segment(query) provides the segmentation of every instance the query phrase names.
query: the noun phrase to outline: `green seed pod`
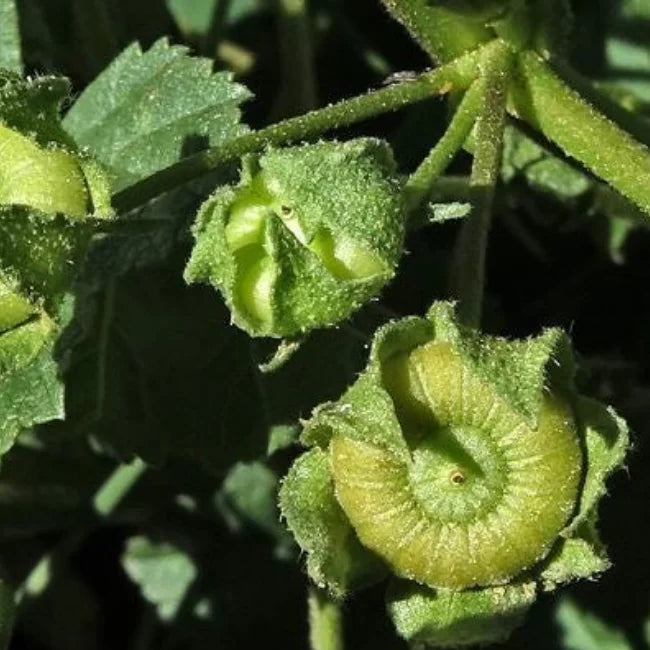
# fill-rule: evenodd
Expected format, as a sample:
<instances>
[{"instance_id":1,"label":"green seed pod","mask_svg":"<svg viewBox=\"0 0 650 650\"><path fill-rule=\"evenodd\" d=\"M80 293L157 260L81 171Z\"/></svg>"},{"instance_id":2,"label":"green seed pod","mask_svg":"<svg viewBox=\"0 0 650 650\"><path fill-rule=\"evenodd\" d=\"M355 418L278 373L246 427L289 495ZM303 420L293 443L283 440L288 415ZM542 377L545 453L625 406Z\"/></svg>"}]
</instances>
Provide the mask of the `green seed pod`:
<instances>
[{"instance_id":1,"label":"green seed pod","mask_svg":"<svg viewBox=\"0 0 650 650\"><path fill-rule=\"evenodd\" d=\"M458 325L451 304L435 304L426 319L411 318L386 325L376 336L367 369L339 401L321 406L306 425L301 440L327 459L332 488L328 512L310 487L310 471L290 472L281 491L281 506L289 526L309 556L308 571L337 594L342 584L306 543L313 531L304 514L328 533L318 540L322 549L335 534L352 537L407 585L388 598L399 633L413 641L441 646L483 643L506 637L533 599L538 587L549 590L561 583L600 572L607 566L593 523L608 474L621 463L628 442L625 424L602 405L578 396L573 382L574 366L569 342L560 330L549 330L536 338L518 342L484 336ZM340 509L334 519L333 498Z\"/></svg>"},{"instance_id":2,"label":"green seed pod","mask_svg":"<svg viewBox=\"0 0 650 650\"><path fill-rule=\"evenodd\" d=\"M267 151L263 156L246 158L239 186L220 189L201 207L194 230L196 243L185 274L187 282L209 282L221 291L232 312L234 322L253 336L285 337L340 322L371 298L391 279L402 250L405 222L400 188L395 175L395 166L390 149L381 140L359 139L344 143L329 142Z\"/></svg>"},{"instance_id":3,"label":"green seed pod","mask_svg":"<svg viewBox=\"0 0 650 650\"><path fill-rule=\"evenodd\" d=\"M102 169L84 154L80 154L61 128L58 114L61 101L68 91L67 81L56 78L43 78L28 82L4 71L0 76L0 146L3 155L0 161L0 271L15 278L23 295L36 299L53 300L67 288L74 274L76 265L85 252L97 220L111 217L108 179Z\"/></svg>"}]
</instances>

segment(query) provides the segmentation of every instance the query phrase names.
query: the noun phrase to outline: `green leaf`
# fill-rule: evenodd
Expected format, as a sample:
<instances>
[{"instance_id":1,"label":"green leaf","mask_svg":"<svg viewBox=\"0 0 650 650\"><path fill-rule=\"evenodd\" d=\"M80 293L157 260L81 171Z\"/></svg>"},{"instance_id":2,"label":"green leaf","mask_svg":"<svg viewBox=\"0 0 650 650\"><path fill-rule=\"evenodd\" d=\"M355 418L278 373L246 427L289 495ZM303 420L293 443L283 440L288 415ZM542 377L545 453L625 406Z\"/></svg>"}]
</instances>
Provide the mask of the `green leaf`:
<instances>
[{"instance_id":1,"label":"green leaf","mask_svg":"<svg viewBox=\"0 0 650 650\"><path fill-rule=\"evenodd\" d=\"M237 463L230 471L224 480L220 494L235 511L238 515L273 537L286 544L291 543L286 531L280 523L279 511L277 503L277 494L279 486L279 477L275 472L261 462Z\"/></svg>"},{"instance_id":2,"label":"green leaf","mask_svg":"<svg viewBox=\"0 0 650 650\"><path fill-rule=\"evenodd\" d=\"M45 315L0 335L0 455L7 452L21 431L34 425L63 417L64 413L63 394L64 388L59 376L58 366L53 357L56 333L54 325Z\"/></svg>"},{"instance_id":3,"label":"green leaf","mask_svg":"<svg viewBox=\"0 0 650 650\"><path fill-rule=\"evenodd\" d=\"M242 85L233 82L228 72L212 73L212 61L188 56L186 47L172 46L163 38L144 53L136 43L130 46L85 90L66 115L64 126L79 145L85 147L115 174L114 190L118 190L170 165L182 157L201 149L221 144L247 130L240 122L240 104L251 96Z\"/></svg>"},{"instance_id":4,"label":"green leaf","mask_svg":"<svg viewBox=\"0 0 650 650\"><path fill-rule=\"evenodd\" d=\"M382 565L371 553L362 547L335 497L333 483L327 454L318 448L314 448L298 458L283 481L280 493L280 507L289 527L301 548L307 552L307 567L310 578L320 587L328 589L335 597L342 597L349 591L374 582L383 575Z\"/></svg>"},{"instance_id":5,"label":"green leaf","mask_svg":"<svg viewBox=\"0 0 650 650\"><path fill-rule=\"evenodd\" d=\"M271 432L282 426L293 432L300 417L308 414L320 400L334 397L351 382L362 363L363 344L345 331L318 332L306 342L288 363L275 373L263 374L257 366L267 355L261 342L253 341L229 323L229 313L208 287L186 287L181 276L184 254L173 255L166 263L131 271L113 279L105 292L97 290L102 281L101 267L110 264L115 248L107 244L105 249L91 253L97 276L78 299L75 323L65 344L69 360L66 381L68 388L66 410L69 427L83 434L90 433L106 449L127 461L137 454L152 465L164 465L171 456L195 460L211 473L222 474L238 461L250 461L265 457ZM327 368L323 367L322 358L328 358ZM137 259L137 246L130 251ZM145 247L140 257L148 255Z\"/></svg>"},{"instance_id":6,"label":"green leaf","mask_svg":"<svg viewBox=\"0 0 650 650\"><path fill-rule=\"evenodd\" d=\"M181 550L168 543L157 543L143 536L128 539L126 548L121 560L123 568L132 580L139 586L144 597L155 606L159 617L163 621L173 621L182 605L190 587L197 577L197 570L191 558Z\"/></svg>"},{"instance_id":7,"label":"green leaf","mask_svg":"<svg viewBox=\"0 0 650 650\"><path fill-rule=\"evenodd\" d=\"M176 22L181 32L186 35L205 35L208 31L210 27L214 13L219 5L223 3L223 0L166 0L166 5Z\"/></svg>"},{"instance_id":8,"label":"green leaf","mask_svg":"<svg viewBox=\"0 0 650 650\"><path fill-rule=\"evenodd\" d=\"M556 613L557 620L562 630L562 645L567 650L632 650L632 646L621 631L607 624L592 614L584 610L569 598L564 598L560 603Z\"/></svg>"},{"instance_id":9,"label":"green leaf","mask_svg":"<svg viewBox=\"0 0 650 650\"><path fill-rule=\"evenodd\" d=\"M509 182L518 175L523 175L532 188L552 195L562 202L579 197L592 188L594 182L588 175L577 170L566 162L549 153L529 138L525 136L512 127L507 127L504 136L504 147L502 159L502 176L505 181Z\"/></svg>"},{"instance_id":10,"label":"green leaf","mask_svg":"<svg viewBox=\"0 0 650 650\"><path fill-rule=\"evenodd\" d=\"M462 202L454 202L452 203L432 203L428 205L429 213L429 220L433 223L441 223L450 220L456 220L468 216L471 211L471 204Z\"/></svg>"},{"instance_id":11,"label":"green leaf","mask_svg":"<svg viewBox=\"0 0 650 650\"><path fill-rule=\"evenodd\" d=\"M113 281L106 292L95 296L96 307L88 314L90 337L80 342L72 359L68 382L72 401L66 406L78 429L93 434L102 446L127 461L136 454L152 465L163 465L171 455L195 459L211 472L222 472L238 460L249 460L262 456L266 448L267 418L262 408L256 366L252 361L248 338L228 324L227 313L210 292L185 288L177 265L153 267L129 273Z\"/></svg>"},{"instance_id":12,"label":"green leaf","mask_svg":"<svg viewBox=\"0 0 650 650\"><path fill-rule=\"evenodd\" d=\"M18 73L22 73L22 62L20 33L16 0L0 0L0 68L5 68Z\"/></svg>"},{"instance_id":13,"label":"green leaf","mask_svg":"<svg viewBox=\"0 0 650 650\"><path fill-rule=\"evenodd\" d=\"M18 75L7 70L0 70L0 119L4 125L29 136L41 146L46 146L57 143L69 149L74 149L72 140L65 132L61 125L60 115L61 105L70 92L70 82L63 77L45 76L29 79L23 79Z\"/></svg>"},{"instance_id":14,"label":"green leaf","mask_svg":"<svg viewBox=\"0 0 650 650\"><path fill-rule=\"evenodd\" d=\"M526 612L536 598L535 583L520 583L461 592L441 590L436 591L410 583L394 581L391 585L387 596L389 613L400 636L412 643L435 647L459 647L500 642L506 639L515 627L520 625Z\"/></svg>"}]
</instances>

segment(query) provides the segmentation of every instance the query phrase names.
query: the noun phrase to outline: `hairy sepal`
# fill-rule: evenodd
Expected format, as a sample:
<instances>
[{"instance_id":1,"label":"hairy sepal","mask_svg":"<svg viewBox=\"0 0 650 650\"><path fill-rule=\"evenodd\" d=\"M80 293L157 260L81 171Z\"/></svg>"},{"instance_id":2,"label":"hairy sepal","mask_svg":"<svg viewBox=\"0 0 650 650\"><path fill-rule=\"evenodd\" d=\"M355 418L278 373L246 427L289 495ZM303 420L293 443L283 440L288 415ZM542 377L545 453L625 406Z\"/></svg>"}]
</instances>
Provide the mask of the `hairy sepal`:
<instances>
[{"instance_id":1,"label":"hairy sepal","mask_svg":"<svg viewBox=\"0 0 650 650\"><path fill-rule=\"evenodd\" d=\"M403 246L404 220L401 190L390 150L384 142L370 139L361 139L343 143L329 142L268 151L260 157L246 157L240 182L235 188L220 188L201 208L193 231L196 243L185 273L187 282L208 282L221 291L232 312L234 322L253 336L287 337L340 322L377 294L392 277Z\"/></svg>"},{"instance_id":2,"label":"hairy sepal","mask_svg":"<svg viewBox=\"0 0 650 650\"><path fill-rule=\"evenodd\" d=\"M339 505L335 497L328 454L317 447L302 455L294 464L282 484L279 497L282 514L300 547L307 553L307 568L310 578L319 586L326 589L337 598L343 598L348 592L376 582L385 575L385 569L377 558L362 547Z\"/></svg>"},{"instance_id":3,"label":"hairy sepal","mask_svg":"<svg viewBox=\"0 0 650 650\"><path fill-rule=\"evenodd\" d=\"M418 647L422 645L430 647L462 647L497 643L505 640L523 621L525 614L536 598L536 586L534 582L521 582L508 585L461 592L429 589L400 581L392 584L387 595L387 608L399 635Z\"/></svg>"},{"instance_id":4,"label":"hairy sepal","mask_svg":"<svg viewBox=\"0 0 650 650\"><path fill-rule=\"evenodd\" d=\"M546 591L578 578L594 578L609 565L595 529L596 503L604 493L604 480L622 461L628 441L624 425L611 410L578 394L574 383L575 363L570 342L560 330L547 330L537 337L517 342L482 335L459 324L452 303L435 303L425 318L408 318L389 323L376 334L366 370L340 400L320 406L303 428L302 441L328 455L335 500L362 545L381 558L393 574L423 586L420 593L427 593L411 626L409 604L399 623L406 638L443 645L489 642L507 635L533 599L537 584ZM459 601L468 603L449 624L437 615L444 594L447 609ZM505 610L480 609L507 593L525 595L523 607L518 599L499 601ZM485 613L482 625L466 627L465 612ZM528 584L525 593L512 588Z\"/></svg>"}]
</instances>

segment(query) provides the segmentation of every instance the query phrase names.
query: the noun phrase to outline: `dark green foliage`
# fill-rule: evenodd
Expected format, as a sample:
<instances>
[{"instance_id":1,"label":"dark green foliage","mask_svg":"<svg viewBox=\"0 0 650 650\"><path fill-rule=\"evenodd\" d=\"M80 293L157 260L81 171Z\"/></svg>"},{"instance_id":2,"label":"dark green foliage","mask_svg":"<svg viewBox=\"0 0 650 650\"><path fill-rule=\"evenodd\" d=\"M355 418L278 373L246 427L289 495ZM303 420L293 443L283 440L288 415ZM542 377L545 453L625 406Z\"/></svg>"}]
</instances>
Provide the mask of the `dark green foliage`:
<instances>
[{"instance_id":1,"label":"dark green foliage","mask_svg":"<svg viewBox=\"0 0 650 650\"><path fill-rule=\"evenodd\" d=\"M647 0L20 0L0 0L0 650L183 650L281 647L290 650L391 650L486 643L504 650L629 650L648 646L648 522L649 331L650 77ZM439 430L446 404L430 410L446 381L457 399L446 412L478 417L488 392L520 424L504 438L529 444L516 479L531 504L517 536L493 523L464 542L450 536L423 553L410 552L422 532L404 498L409 484L432 520L449 514L461 489L476 499L455 514L466 518L500 499L497 487L514 472L471 426ZM452 269L474 270L473 288L486 279L480 332L456 321L470 299L452 292ZM505 566L544 525L551 496L560 502L547 534L515 568ZM402 196L415 176L418 206ZM422 368L434 357L440 365L427 377ZM451 576L435 571L436 563L454 567ZM376 514L390 524L370 530ZM430 166L417 167L433 149ZM283 121L313 107L315 113Z\"/></svg>"}]
</instances>

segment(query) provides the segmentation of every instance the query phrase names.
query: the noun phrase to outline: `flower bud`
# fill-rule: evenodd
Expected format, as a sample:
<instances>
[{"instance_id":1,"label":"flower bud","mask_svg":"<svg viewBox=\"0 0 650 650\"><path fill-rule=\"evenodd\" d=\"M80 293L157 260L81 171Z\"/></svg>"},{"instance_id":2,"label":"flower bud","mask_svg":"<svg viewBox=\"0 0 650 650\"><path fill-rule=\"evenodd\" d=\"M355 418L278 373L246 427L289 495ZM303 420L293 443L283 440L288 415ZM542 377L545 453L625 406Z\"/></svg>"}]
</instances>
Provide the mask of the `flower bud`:
<instances>
[{"instance_id":1,"label":"flower bud","mask_svg":"<svg viewBox=\"0 0 650 650\"><path fill-rule=\"evenodd\" d=\"M400 187L396 179L394 162L388 145L378 140L360 139L344 143L329 142L267 151L263 156L246 158L239 186L220 189L201 207L194 230L196 243L185 274L187 282L209 282L221 291L231 310L234 322L253 336L289 336L340 322L376 294L391 278L402 250L405 221Z\"/></svg>"}]
</instances>

